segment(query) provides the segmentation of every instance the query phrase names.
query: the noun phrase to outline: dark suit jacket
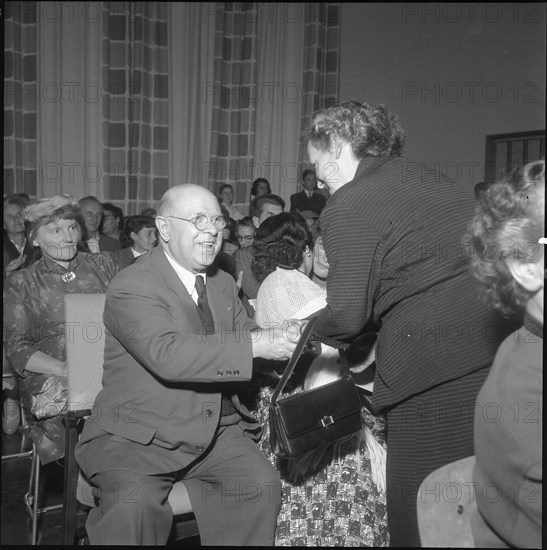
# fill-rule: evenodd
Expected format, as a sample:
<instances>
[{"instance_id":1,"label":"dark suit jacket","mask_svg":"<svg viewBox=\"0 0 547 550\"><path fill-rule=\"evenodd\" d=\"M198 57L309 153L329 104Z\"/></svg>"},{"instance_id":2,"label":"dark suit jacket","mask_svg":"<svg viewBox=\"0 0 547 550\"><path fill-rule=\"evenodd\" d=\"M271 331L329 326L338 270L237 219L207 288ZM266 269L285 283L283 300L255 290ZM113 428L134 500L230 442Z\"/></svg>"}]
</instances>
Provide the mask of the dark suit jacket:
<instances>
[{"instance_id":1,"label":"dark suit jacket","mask_svg":"<svg viewBox=\"0 0 547 550\"><path fill-rule=\"evenodd\" d=\"M254 256L254 247L253 245L241 248L234 252L233 257L235 260L235 265L236 279L239 275L240 271L243 271L241 290L244 296L245 296L249 299L256 299L260 284L254 277L251 270L251 267Z\"/></svg>"},{"instance_id":2,"label":"dark suit jacket","mask_svg":"<svg viewBox=\"0 0 547 550\"><path fill-rule=\"evenodd\" d=\"M347 343L370 330L379 331L373 401L377 411L434 386L491 365L496 348L503 337L499 316L490 312L479 298L479 285L471 274L469 259L461 241L475 208L475 199L462 186L437 174L416 170L403 158L363 158L353 180L340 188L332 195L320 218L323 241L329 263L327 286L329 303L318 318L317 331L321 339L336 346Z\"/></svg>"},{"instance_id":3,"label":"dark suit jacket","mask_svg":"<svg viewBox=\"0 0 547 550\"><path fill-rule=\"evenodd\" d=\"M100 252L105 252L117 250L121 249L121 244L119 240L99 233L99 244ZM82 250L86 252L90 252L89 245L88 247L87 241L82 241Z\"/></svg>"},{"instance_id":4,"label":"dark suit jacket","mask_svg":"<svg viewBox=\"0 0 547 550\"><path fill-rule=\"evenodd\" d=\"M252 352L250 330L257 326L246 315L239 299L233 277L216 268L207 273L207 295L217 328L216 334L203 336L201 320L195 304L166 257L162 247L157 247L123 270L113 279L107 291L104 317L106 332L103 388L96 398L97 419L86 423L77 450L77 458L88 477L99 471L120 467L146 474L177 471L187 466L203 453L212 440L220 418L221 390L232 394L235 388L228 383L250 381L252 373ZM250 437L259 437L261 429L235 395L232 400L242 416L240 426ZM99 438L109 433L116 437Z\"/></svg>"},{"instance_id":5,"label":"dark suit jacket","mask_svg":"<svg viewBox=\"0 0 547 550\"><path fill-rule=\"evenodd\" d=\"M307 210L313 211L319 216L326 204L326 197L318 192L314 191L310 199L308 197L305 191L301 191L301 192L291 195L290 200L291 203L290 212L296 212L300 213Z\"/></svg>"},{"instance_id":6,"label":"dark suit jacket","mask_svg":"<svg viewBox=\"0 0 547 550\"><path fill-rule=\"evenodd\" d=\"M125 247L127 248L118 249L114 251L110 251L109 254L115 259L119 266L120 270L134 263L138 258L133 255L131 247Z\"/></svg>"},{"instance_id":7,"label":"dark suit jacket","mask_svg":"<svg viewBox=\"0 0 547 550\"><path fill-rule=\"evenodd\" d=\"M477 398L475 409L474 440L476 463L473 477L477 507L471 521L472 529L477 547L501 547L540 548L542 541L542 454L543 416L542 412L543 394L543 325L525 314L524 325L504 341L497 352L493 366Z\"/></svg>"},{"instance_id":8,"label":"dark suit jacket","mask_svg":"<svg viewBox=\"0 0 547 550\"><path fill-rule=\"evenodd\" d=\"M9 263L19 257L19 251L15 245L10 240L5 230L3 231L3 269L4 277L6 267ZM23 251L25 258L23 263L18 269L22 269L31 265L38 259L41 257L41 252L39 248L33 246L26 239Z\"/></svg>"}]
</instances>

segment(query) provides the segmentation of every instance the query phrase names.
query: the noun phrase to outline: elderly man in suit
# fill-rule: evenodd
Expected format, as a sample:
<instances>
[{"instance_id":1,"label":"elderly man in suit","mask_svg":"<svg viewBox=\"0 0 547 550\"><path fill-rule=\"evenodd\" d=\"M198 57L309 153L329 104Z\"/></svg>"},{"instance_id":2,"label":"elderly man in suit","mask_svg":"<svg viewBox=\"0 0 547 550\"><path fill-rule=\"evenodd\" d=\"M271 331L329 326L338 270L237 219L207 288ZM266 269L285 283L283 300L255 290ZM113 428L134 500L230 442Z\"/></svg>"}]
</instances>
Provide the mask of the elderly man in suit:
<instances>
[{"instance_id":1,"label":"elderly man in suit","mask_svg":"<svg viewBox=\"0 0 547 550\"><path fill-rule=\"evenodd\" d=\"M253 356L285 361L294 351L296 337L286 330L261 330L246 315L232 277L211 265L222 244L223 218L216 197L202 186L189 184L173 187L163 195L156 220L161 245L115 276L107 292L104 316L106 334L103 388L95 402L100 413L95 422L87 422L77 449L77 458L85 474L100 492L99 507L91 511L87 524L91 544L166 544L174 516L167 497L175 481L183 479L196 518L203 545L272 545L281 498L279 476L255 443L262 429L237 398L237 388L252 378Z\"/></svg>"},{"instance_id":2,"label":"elderly man in suit","mask_svg":"<svg viewBox=\"0 0 547 550\"><path fill-rule=\"evenodd\" d=\"M314 170L308 169L303 172L303 189L301 192L291 195L290 200L290 213L300 213L306 219L310 219L318 218L326 204L326 197L317 190L317 178Z\"/></svg>"},{"instance_id":3,"label":"elderly man in suit","mask_svg":"<svg viewBox=\"0 0 547 550\"><path fill-rule=\"evenodd\" d=\"M92 196L83 197L79 202L80 210L83 220L85 228L85 238L83 242L84 251L96 253L97 252L112 252L120 249L121 245L118 239L110 237L99 232L100 226L103 219L103 205L96 197Z\"/></svg>"}]
</instances>

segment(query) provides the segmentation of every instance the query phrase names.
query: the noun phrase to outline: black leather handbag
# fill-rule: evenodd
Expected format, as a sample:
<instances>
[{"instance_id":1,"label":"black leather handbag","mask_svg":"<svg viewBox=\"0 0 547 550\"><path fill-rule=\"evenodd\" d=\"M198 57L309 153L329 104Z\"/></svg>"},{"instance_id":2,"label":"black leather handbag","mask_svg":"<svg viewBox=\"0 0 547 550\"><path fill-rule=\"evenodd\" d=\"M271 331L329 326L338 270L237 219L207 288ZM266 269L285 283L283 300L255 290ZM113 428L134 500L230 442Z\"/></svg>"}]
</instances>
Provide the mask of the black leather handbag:
<instances>
[{"instance_id":1,"label":"black leather handbag","mask_svg":"<svg viewBox=\"0 0 547 550\"><path fill-rule=\"evenodd\" d=\"M325 385L278 400L279 395L285 386L306 346L316 320L315 317L307 324L303 333L284 373L272 396L269 410L270 442L273 452L280 458L293 458L351 435L364 427L361 412L361 402L355 385L351 377L347 375Z\"/></svg>"}]
</instances>

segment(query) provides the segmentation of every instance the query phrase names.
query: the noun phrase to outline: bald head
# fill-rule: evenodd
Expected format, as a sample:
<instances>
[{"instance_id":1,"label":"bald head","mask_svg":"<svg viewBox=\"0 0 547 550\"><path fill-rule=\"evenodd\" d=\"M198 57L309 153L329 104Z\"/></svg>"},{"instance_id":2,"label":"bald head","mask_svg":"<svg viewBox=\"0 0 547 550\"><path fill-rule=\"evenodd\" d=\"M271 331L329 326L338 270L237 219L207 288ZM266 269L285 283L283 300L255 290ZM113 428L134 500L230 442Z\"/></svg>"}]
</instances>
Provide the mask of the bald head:
<instances>
[{"instance_id":1,"label":"bald head","mask_svg":"<svg viewBox=\"0 0 547 550\"><path fill-rule=\"evenodd\" d=\"M182 212L189 205L200 201L214 199L216 202L216 198L212 193L202 186L195 184L183 184L171 188L166 191L162 197L159 205L157 214L158 216L179 215L183 215Z\"/></svg>"},{"instance_id":2,"label":"bald head","mask_svg":"<svg viewBox=\"0 0 547 550\"><path fill-rule=\"evenodd\" d=\"M202 186L193 184L186 184L170 188L162 197L155 222L160 236L160 245L168 256L184 268L196 274L204 271L214 260L220 249L222 242L222 231L218 229L215 222L216 218L222 218L220 206L215 195ZM194 221L203 216L208 220L206 227L198 229Z\"/></svg>"}]
</instances>

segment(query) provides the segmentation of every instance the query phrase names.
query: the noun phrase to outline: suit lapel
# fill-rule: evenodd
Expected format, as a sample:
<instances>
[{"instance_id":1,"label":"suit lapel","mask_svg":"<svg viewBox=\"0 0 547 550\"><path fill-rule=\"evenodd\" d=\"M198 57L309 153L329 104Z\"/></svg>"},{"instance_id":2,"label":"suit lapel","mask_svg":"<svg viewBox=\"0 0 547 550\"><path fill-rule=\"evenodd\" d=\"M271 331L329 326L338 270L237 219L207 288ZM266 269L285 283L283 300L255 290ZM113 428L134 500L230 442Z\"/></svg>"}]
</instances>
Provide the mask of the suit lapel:
<instances>
[{"instance_id":1,"label":"suit lapel","mask_svg":"<svg viewBox=\"0 0 547 550\"><path fill-rule=\"evenodd\" d=\"M202 330L202 325L200 317L195 304L187 290L170 263L161 247L157 247L150 251L148 260L153 269L157 272L157 276L165 281L166 286L173 295L173 299L178 301L185 313L196 334L200 334Z\"/></svg>"},{"instance_id":2,"label":"suit lapel","mask_svg":"<svg viewBox=\"0 0 547 550\"><path fill-rule=\"evenodd\" d=\"M232 330L234 311L234 304L230 294L229 289L225 282L218 275L219 270L213 267L207 270L207 293L209 305L213 314L214 321L220 331L222 326L225 330Z\"/></svg>"}]
</instances>

